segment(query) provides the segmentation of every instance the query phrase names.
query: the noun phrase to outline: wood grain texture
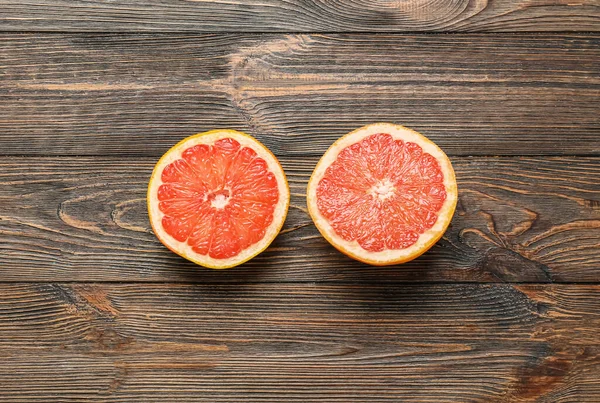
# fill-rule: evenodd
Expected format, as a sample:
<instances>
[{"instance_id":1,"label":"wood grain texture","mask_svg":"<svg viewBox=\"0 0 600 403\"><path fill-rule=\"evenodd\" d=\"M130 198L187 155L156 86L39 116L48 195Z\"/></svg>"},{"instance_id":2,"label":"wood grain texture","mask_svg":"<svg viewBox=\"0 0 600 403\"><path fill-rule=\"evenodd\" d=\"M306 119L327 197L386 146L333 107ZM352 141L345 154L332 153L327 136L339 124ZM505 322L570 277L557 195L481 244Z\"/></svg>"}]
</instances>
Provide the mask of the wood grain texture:
<instances>
[{"instance_id":1,"label":"wood grain texture","mask_svg":"<svg viewBox=\"0 0 600 403\"><path fill-rule=\"evenodd\" d=\"M241 0L225 1L199 0L190 1L124 0L95 2L58 0L34 0L26 3L16 0L0 0L0 29L20 31L96 31L103 32L144 31L249 32L398 32L417 31L440 32L475 31L599 31L600 7L596 0L559 1L545 0L526 2L515 0L490 1L486 0L454 0L429 2L422 0L396 1L392 0L372 1L345 0L341 1L306 0Z\"/></svg>"},{"instance_id":2,"label":"wood grain texture","mask_svg":"<svg viewBox=\"0 0 600 403\"><path fill-rule=\"evenodd\" d=\"M158 156L184 136L217 127L229 127L250 132L281 156L320 156L335 139L351 130L374 121L390 121L416 128L436 142L450 155L600 155L600 35L355 35L147 35L83 34L78 35L2 34L0 38L0 73L0 153L18 155L91 155Z\"/></svg>"},{"instance_id":3,"label":"wood grain texture","mask_svg":"<svg viewBox=\"0 0 600 403\"><path fill-rule=\"evenodd\" d=\"M199 285L4 284L0 286L0 400L14 402L99 400L109 402L183 401L188 402L385 402L596 402L599 390L600 348L597 332L600 325L600 287L576 285L517 286L503 285L377 285L313 285L309 284Z\"/></svg>"},{"instance_id":4,"label":"wood grain texture","mask_svg":"<svg viewBox=\"0 0 600 403\"><path fill-rule=\"evenodd\" d=\"M212 282L309 281L388 282L455 281L466 282L600 282L600 158L547 157L543 158L457 158L453 159L459 186L459 202L453 222L443 239L427 253L413 262L390 268L373 268L357 262L337 252L321 237L306 212L305 192L307 181L318 159L282 159L292 191L291 208L282 232L267 251L243 266L223 272L200 268L173 254L160 244L150 229L146 209L146 187L156 159L65 158L11 157L0 161L0 281L155 281L208 283Z\"/></svg>"},{"instance_id":5,"label":"wood grain texture","mask_svg":"<svg viewBox=\"0 0 600 403\"><path fill-rule=\"evenodd\" d=\"M440 1L204 0L0 1L0 402L328 402L600 403L600 23L599 0L454 0ZM371 268L341 255L320 236L305 211L305 187L317 159L336 138L374 120L397 122L422 131L452 156L461 193L455 217L443 239L425 255L403 266ZM181 138L219 126L248 131L272 149L284 165L292 190L292 206L282 233L265 253L240 267L222 272L200 268L169 252L150 231L145 203L147 181L158 157ZM422 35L418 32L453 32L455 35Z\"/></svg>"}]
</instances>

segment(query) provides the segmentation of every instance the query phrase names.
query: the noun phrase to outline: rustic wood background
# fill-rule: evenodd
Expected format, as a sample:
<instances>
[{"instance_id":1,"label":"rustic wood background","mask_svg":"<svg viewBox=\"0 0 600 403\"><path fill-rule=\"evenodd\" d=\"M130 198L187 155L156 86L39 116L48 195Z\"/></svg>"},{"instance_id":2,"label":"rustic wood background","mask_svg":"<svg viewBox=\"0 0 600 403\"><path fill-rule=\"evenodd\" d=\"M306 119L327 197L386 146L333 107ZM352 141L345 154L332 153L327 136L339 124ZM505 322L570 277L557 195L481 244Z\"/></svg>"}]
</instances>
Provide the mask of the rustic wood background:
<instances>
[{"instance_id":1,"label":"rustic wood background","mask_svg":"<svg viewBox=\"0 0 600 403\"><path fill-rule=\"evenodd\" d=\"M0 402L9 402L508 402L581 403L600 402L600 3L596 0L437 0L376 1L274 0L149 0L0 0ZM320 237L305 211L305 187L317 159L339 135L374 121L394 121L420 130L449 152L456 169L460 193L457 211L446 236L429 252L407 265L385 268L368 267L339 254ZM267 144L282 161L292 188L292 206L282 234L265 253L241 267L225 271L204 270L172 254L158 242L150 230L145 205L146 184L156 159L180 138L215 127L241 128Z\"/></svg>"}]
</instances>

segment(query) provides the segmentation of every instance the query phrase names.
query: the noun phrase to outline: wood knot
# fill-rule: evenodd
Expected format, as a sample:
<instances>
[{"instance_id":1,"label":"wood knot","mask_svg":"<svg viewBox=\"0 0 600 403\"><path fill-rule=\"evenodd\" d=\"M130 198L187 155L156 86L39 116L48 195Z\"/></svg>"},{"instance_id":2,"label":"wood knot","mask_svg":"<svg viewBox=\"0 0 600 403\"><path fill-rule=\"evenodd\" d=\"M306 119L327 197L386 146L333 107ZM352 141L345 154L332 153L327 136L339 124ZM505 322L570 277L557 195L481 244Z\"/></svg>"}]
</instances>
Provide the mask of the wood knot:
<instances>
[{"instance_id":1,"label":"wood knot","mask_svg":"<svg viewBox=\"0 0 600 403\"><path fill-rule=\"evenodd\" d=\"M504 248L490 248L477 265L483 270L490 273L495 277L505 282L526 281L547 283L552 282L552 277L550 269L545 265L527 258L511 250Z\"/></svg>"}]
</instances>

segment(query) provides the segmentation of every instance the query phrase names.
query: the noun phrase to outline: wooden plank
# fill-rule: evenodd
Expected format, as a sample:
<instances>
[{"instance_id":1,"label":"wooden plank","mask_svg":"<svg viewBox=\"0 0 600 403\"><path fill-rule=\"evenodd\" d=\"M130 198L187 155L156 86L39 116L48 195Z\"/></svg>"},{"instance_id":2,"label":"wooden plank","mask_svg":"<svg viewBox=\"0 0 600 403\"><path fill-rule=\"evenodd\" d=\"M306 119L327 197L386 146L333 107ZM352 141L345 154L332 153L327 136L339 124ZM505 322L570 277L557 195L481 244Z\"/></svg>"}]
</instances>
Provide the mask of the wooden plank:
<instances>
[{"instance_id":1,"label":"wooden plank","mask_svg":"<svg viewBox=\"0 0 600 403\"><path fill-rule=\"evenodd\" d=\"M490 282L600 282L600 158L566 157L526 158L453 158L460 192L457 212L444 238L430 251L411 263L391 268L372 268L346 257L335 250L321 237L306 212L305 186L318 159L282 159L292 191L291 208L282 233L266 252L241 267L224 272L202 269L173 254L160 244L150 229L146 209L146 186L156 159L120 159L81 157L64 158L10 157L0 162L0 281L155 281L207 283L214 282L298 281L399 282L457 281Z\"/></svg>"},{"instance_id":2,"label":"wooden plank","mask_svg":"<svg viewBox=\"0 0 600 403\"><path fill-rule=\"evenodd\" d=\"M421 130L451 155L600 155L600 35L585 35L359 35L83 35L4 34L0 36L0 57L3 76L0 86L0 153L16 155L101 155L158 156L184 136L221 126L245 130L259 138L280 156L320 156L335 139L353 129L377 121L393 121Z\"/></svg>"},{"instance_id":3,"label":"wooden plank","mask_svg":"<svg viewBox=\"0 0 600 403\"><path fill-rule=\"evenodd\" d=\"M0 5L0 29L18 31L55 31L102 32L131 31L178 32L185 31L208 32L382 32L412 32L416 31L437 32L483 31L488 32L525 31L599 31L599 13L597 0L580 0L576 2L561 2L545 1L530 3L508 0L500 2L457 0L434 3L425 3L418 0L373 2L369 1L240 0L224 1L201 0L176 2L121 0L106 2L94 2L59 0L33 0L26 3L16 0L1 0Z\"/></svg>"},{"instance_id":4,"label":"wooden plank","mask_svg":"<svg viewBox=\"0 0 600 403\"><path fill-rule=\"evenodd\" d=\"M564 285L526 286L494 285L363 285L259 284L229 285L51 284L4 285L0 285L0 384L0 400L13 402L93 400L139 402L155 401L256 402L379 402L390 401L417 402L594 402L600 397L600 348L597 333L600 323L600 286Z\"/></svg>"}]
</instances>

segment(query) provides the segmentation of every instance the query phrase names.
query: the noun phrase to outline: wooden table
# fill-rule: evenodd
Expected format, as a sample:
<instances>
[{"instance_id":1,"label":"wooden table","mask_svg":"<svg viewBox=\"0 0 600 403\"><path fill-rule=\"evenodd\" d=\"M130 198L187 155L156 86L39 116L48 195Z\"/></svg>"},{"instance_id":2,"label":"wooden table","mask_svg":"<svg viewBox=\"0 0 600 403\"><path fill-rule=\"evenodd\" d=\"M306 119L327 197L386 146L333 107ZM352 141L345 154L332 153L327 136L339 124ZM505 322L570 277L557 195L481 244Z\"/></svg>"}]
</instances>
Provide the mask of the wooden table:
<instances>
[{"instance_id":1,"label":"wooden table","mask_svg":"<svg viewBox=\"0 0 600 403\"><path fill-rule=\"evenodd\" d=\"M600 3L596 0L558 1L479 0L333 1L302 0L160 1L0 0L0 402L545 402L600 403ZM430 251L412 263L390 268L369 268L338 253L320 237L305 210L305 186L317 159L338 136L375 120L400 123L423 132L449 153L456 168L461 198L446 236ZM201 269L171 253L159 243L149 228L144 195L151 170L160 155L181 138L218 126L246 130L269 146L282 162L290 180L293 201L283 232L265 253L241 267L223 272Z\"/></svg>"}]
</instances>

